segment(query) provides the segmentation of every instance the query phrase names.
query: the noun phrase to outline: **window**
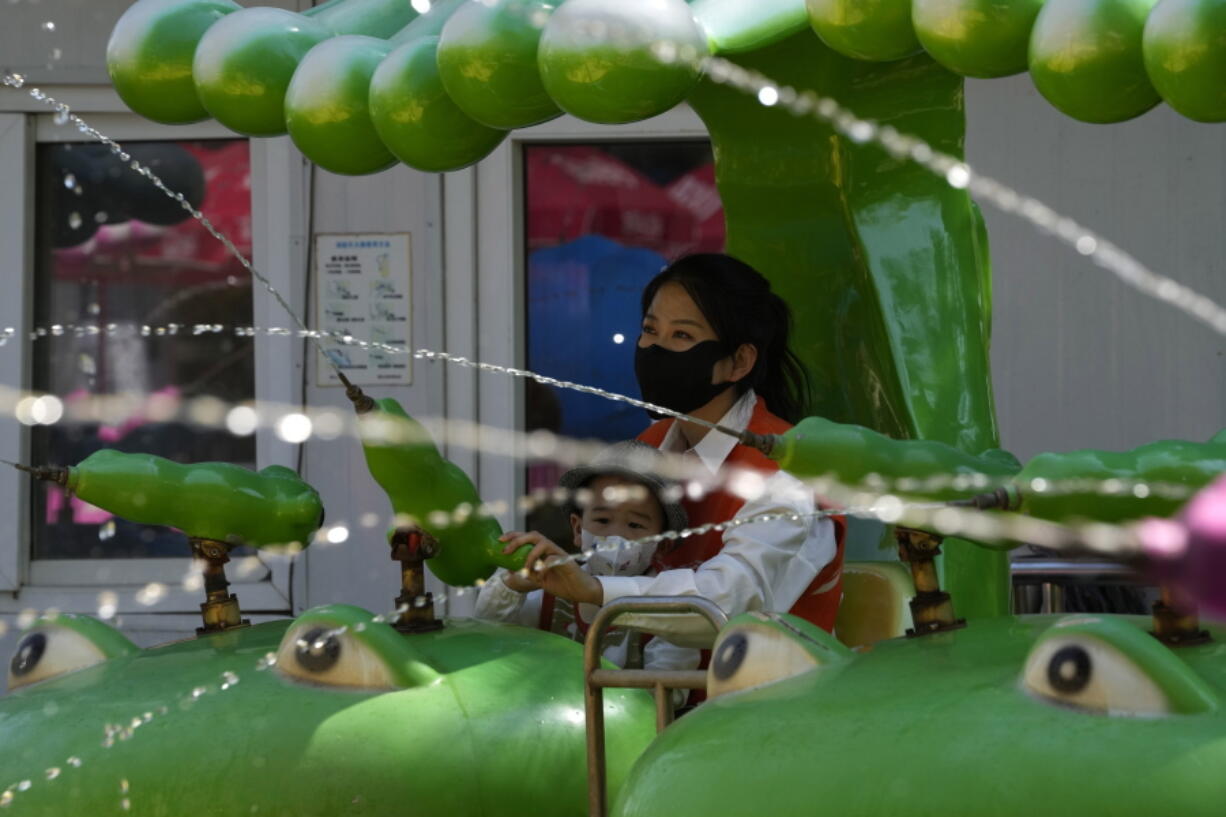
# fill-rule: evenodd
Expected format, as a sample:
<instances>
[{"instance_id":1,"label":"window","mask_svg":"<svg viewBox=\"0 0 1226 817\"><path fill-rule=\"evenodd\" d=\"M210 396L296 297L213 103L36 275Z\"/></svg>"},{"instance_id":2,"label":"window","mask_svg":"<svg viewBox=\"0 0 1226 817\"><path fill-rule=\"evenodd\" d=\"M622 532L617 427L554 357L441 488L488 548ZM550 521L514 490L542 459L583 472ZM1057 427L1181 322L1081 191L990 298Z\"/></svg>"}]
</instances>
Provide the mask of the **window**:
<instances>
[{"instance_id":1,"label":"window","mask_svg":"<svg viewBox=\"0 0 1226 817\"><path fill-rule=\"evenodd\" d=\"M31 345L31 388L59 396L67 419L76 405L108 397L115 412L104 421L66 422L31 428L30 459L37 464L73 465L101 447L155 454L181 462L220 460L255 467L255 439L159 419L159 407L206 395L231 403L254 397L254 355L252 338L236 336L232 328L252 324L251 275L198 222L144 178L132 172L103 145L79 143L39 144L35 172L35 252L32 320L37 336ZM193 203L248 256L251 251L250 159L247 140L126 142L125 149ZM177 531L134 524L95 508L47 483L31 488L31 558L35 560L182 557L189 553L185 535ZM193 325L224 323L225 331L195 335Z\"/></svg>"},{"instance_id":2,"label":"window","mask_svg":"<svg viewBox=\"0 0 1226 817\"><path fill-rule=\"evenodd\" d=\"M725 234L722 205L715 187L714 163L709 142L690 140L533 144L523 146L524 222L526 257L527 365L532 371L638 397L633 365L633 351L639 334L641 293L648 282L669 262L687 253L723 251ZM561 390L525 381L525 422L527 430L546 429L570 437L614 441L632 438L645 428L649 418L638 408L569 390ZM551 462L533 462L527 470L528 491L555 488L562 468ZM556 508L546 508L529 516L528 529L542 529L569 541L570 535Z\"/></svg>"}]
</instances>

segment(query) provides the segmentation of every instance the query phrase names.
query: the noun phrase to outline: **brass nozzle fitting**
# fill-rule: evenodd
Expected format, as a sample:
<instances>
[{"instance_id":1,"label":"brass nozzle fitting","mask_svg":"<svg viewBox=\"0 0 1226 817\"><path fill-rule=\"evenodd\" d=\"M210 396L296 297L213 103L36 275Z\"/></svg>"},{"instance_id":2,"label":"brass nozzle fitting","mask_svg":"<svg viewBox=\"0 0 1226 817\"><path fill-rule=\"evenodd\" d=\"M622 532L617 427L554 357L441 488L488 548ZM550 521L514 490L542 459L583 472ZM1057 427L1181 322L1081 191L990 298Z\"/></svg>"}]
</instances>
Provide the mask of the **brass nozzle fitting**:
<instances>
[{"instance_id":1,"label":"brass nozzle fitting","mask_svg":"<svg viewBox=\"0 0 1226 817\"><path fill-rule=\"evenodd\" d=\"M30 474L35 478L42 481L53 482L67 489L70 473L70 468L63 466L50 465L36 466L28 466L17 463L12 463L17 469Z\"/></svg>"},{"instance_id":2,"label":"brass nozzle fitting","mask_svg":"<svg viewBox=\"0 0 1226 817\"><path fill-rule=\"evenodd\" d=\"M346 389L346 397L353 403L356 413L360 415L368 413L374 410L376 406L375 402L372 398L365 394L361 388L351 383L345 375L341 371L337 370L337 375Z\"/></svg>"}]
</instances>

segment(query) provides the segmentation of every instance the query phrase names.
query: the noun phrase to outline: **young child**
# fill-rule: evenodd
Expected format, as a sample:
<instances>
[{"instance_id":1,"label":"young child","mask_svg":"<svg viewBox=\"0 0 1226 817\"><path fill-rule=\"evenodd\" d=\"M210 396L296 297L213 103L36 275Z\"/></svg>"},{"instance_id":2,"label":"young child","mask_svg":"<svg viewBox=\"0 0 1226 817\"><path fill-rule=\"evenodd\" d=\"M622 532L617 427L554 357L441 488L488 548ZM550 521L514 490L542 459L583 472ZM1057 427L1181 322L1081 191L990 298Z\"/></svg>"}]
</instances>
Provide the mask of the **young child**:
<instances>
[{"instance_id":1,"label":"young child","mask_svg":"<svg viewBox=\"0 0 1226 817\"><path fill-rule=\"evenodd\" d=\"M618 443L601 452L591 465L572 469L561 477L560 486L583 497L584 502L572 501L570 517L572 542L583 570L594 576L628 576L653 575L651 564L657 545L632 544L636 540L687 527L686 512L677 500L668 497L672 486L651 469L661 456L655 448L634 440ZM484 584L477 597L475 616L537 627L582 641L598 608L588 604L575 604L542 591L534 579L500 569ZM658 669L691 669L699 666L699 650L678 647L657 637L649 640L640 656L634 648L640 643L626 630L613 630L605 640L604 657L621 667L646 667ZM533 543L548 541L537 532L520 538Z\"/></svg>"}]
</instances>

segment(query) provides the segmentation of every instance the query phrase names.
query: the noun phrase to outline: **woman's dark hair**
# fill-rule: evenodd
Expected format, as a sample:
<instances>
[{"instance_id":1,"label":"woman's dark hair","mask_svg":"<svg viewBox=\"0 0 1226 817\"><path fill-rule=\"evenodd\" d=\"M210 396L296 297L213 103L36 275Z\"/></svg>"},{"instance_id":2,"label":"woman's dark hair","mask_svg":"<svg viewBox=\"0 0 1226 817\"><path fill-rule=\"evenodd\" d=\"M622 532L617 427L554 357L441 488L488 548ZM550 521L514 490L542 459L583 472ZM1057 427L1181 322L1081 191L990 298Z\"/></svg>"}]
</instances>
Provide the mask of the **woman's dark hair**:
<instances>
[{"instance_id":1,"label":"woman's dark hair","mask_svg":"<svg viewBox=\"0 0 1226 817\"><path fill-rule=\"evenodd\" d=\"M756 364L749 374L736 384L738 395L752 388L765 400L771 412L793 424L808 414L809 380L804 366L789 347L791 313L786 303L770 289L768 280L751 266L727 254L711 253L685 256L674 262L655 277L642 292L642 311L645 316L660 287L673 282L683 287L701 311L730 355L745 343L754 345L758 352Z\"/></svg>"}]
</instances>

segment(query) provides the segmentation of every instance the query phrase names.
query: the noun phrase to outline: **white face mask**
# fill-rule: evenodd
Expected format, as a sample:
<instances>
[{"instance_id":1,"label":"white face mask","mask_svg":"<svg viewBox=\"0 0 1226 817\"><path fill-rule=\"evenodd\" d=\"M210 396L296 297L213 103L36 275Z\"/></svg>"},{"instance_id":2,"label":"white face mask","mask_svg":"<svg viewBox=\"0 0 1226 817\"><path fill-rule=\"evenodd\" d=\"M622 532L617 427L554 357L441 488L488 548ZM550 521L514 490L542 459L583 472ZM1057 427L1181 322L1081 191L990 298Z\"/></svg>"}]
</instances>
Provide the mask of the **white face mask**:
<instances>
[{"instance_id":1,"label":"white face mask","mask_svg":"<svg viewBox=\"0 0 1226 817\"><path fill-rule=\"evenodd\" d=\"M641 575L649 568L657 546L656 544L638 544L619 536L598 536L585 529L581 529L581 537L583 552L592 554L586 559L589 573L594 576L634 576Z\"/></svg>"}]
</instances>

